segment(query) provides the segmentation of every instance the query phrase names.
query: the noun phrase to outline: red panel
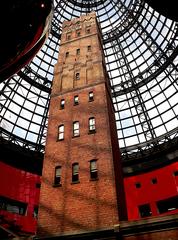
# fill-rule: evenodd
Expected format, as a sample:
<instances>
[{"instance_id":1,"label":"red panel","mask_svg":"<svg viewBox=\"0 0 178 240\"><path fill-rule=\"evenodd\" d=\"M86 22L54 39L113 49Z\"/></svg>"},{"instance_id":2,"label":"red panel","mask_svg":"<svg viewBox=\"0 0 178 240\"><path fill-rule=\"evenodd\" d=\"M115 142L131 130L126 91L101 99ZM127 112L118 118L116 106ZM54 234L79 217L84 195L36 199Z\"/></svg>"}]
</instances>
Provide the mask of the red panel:
<instances>
[{"instance_id":1,"label":"red panel","mask_svg":"<svg viewBox=\"0 0 178 240\"><path fill-rule=\"evenodd\" d=\"M4 219L8 221L12 220L16 220L16 224L21 226L23 231L28 232L35 233L36 229L36 220L33 216L34 206L38 206L39 196L40 189L36 187L36 184L41 182L40 176L21 170L15 168L0 162L0 174L1 178L0 185L0 196L8 197L8 198L22 202L26 203L28 204L26 214L25 216L20 215L7 212L8 211L1 210L0 214L4 215L5 217Z\"/></svg>"},{"instance_id":2,"label":"red panel","mask_svg":"<svg viewBox=\"0 0 178 240\"><path fill-rule=\"evenodd\" d=\"M146 173L130 177L126 177L124 180L125 190L126 194L126 198L128 213L128 217L130 220L133 219L138 219L140 218L138 210L138 206L141 205L150 203L152 214L152 216L156 216L160 214L159 213L157 209L156 202L162 200L175 196L178 194L178 176L174 176L174 172L178 170L178 163L173 163L168 166ZM152 183L152 179L153 179L156 178L158 183L154 184ZM140 183L141 187L140 188L136 188L135 183ZM171 211L170 212L165 214L171 214L174 212L178 212L178 210Z\"/></svg>"}]
</instances>

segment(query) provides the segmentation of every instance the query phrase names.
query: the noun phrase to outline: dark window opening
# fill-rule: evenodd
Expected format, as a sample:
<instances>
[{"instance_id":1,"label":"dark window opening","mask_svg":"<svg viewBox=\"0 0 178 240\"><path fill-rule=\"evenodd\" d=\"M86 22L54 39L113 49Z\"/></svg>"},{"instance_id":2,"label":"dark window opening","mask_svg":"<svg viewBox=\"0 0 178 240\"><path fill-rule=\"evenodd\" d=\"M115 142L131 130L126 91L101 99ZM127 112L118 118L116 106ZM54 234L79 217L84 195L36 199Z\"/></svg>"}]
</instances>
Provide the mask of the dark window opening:
<instances>
[{"instance_id":1,"label":"dark window opening","mask_svg":"<svg viewBox=\"0 0 178 240\"><path fill-rule=\"evenodd\" d=\"M174 176L178 176L178 171L175 171L174 174Z\"/></svg>"},{"instance_id":2,"label":"dark window opening","mask_svg":"<svg viewBox=\"0 0 178 240\"><path fill-rule=\"evenodd\" d=\"M69 52L66 52L66 58L69 57Z\"/></svg>"},{"instance_id":3,"label":"dark window opening","mask_svg":"<svg viewBox=\"0 0 178 240\"><path fill-rule=\"evenodd\" d=\"M174 196L176 197L172 197L164 200L159 201L156 203L158 210L160 214L168 212L174 210L178 209L178 196Z\"/></svg>"},{"instance_id":4,"label":"dark window opening","mask_svg":"<svg viewBox=\"0 0 178 240\"><path fill-rule=\"evenodd\" d=\"M36 183L36 188L41 188L41 183Z\"/></svg>"},{"instance_id":5,"label":"dark window opening","mask_svg":"<svg viewBox=\"0 0 178 240\"><path fill-rule=\"evenodd\" d=\"M81 36L81 32L79 31L77 31L77 37L80 37Z\"/></svg>"},{"instance_id":6,"label":"dark window opening","mask_svg":"<svg viewBox=\"0 0 178 240\"><path fill-rule=\"evenodd\" d=\"M93 92L89 92L89 101L93 101L94 100L94 96Z\"/></svg>"},{"instance_id":7,"label":"dark window opening","mask_svg":"<svg viewBox=\"0 0 178 240\"><path fill-rule=\"evenodd\" d=\"M75 75L75 79L78 80L80 79L80 73L76 73Z\"/></svg>"},{"instance_id":8,"label":"dark window opening","mask_svg":"<svg viewBox=\"0 0 178 240\"><path fill-rule=\"evenodd\" d=\"M64 109L65 105L65 100L63 99L61 99L60 106L61 109Z\"/></svg>"},{"instance_id":9,"label":"dark window opening","mask_svg":"<svg viewBox=\"0 0 178 240\"><path fill-rule=\"evenodd\" d=\"M137 182L136 184L135 182L135 187L137 188L141 188L141 183Z\"/></svg>"},{"instance_id":10,"label":"dark window opening","mask_svg":"<svg viewBox=\"0 0 178 240\"><path fill-rule=\"evenodd\" d=\"M157 178L154 178L151 180L152 184L157 184Z\"/></svg>"},{"instance_id":11,"label":"dark window opening","mask_svg":"<svg viewBox=\"0 0 178 240\"><path fill-rule=\"evenodd\" d=\"M61 166L56 166L55 169L54 183L55 187L56 186L59 185L57 186L61 185Z\"/></svg>"},{"instance_id":12,"label":"dark window opening","mask_svg":"<svg viewBox=\"0 0 178 240\"><path fill-rule=\"evenodd\" d=\"M72 166L72 183L76 183L79 182L79 164L78 163L74 163Z\"/></svg>"},{"instance_id":13,"label":"dark window opening","mask_svg":"<svg viewBox=\"0 0 178 240\"><path fill-rule=\"evenodd\" d=\"M71 40L71 35L69 34L67 34L67 40Z\"/></svg>"},{"instance_id":14,"label":"dark window opening","mask_svg":"<svg viewBox=\"0 0 178 240\"><path fill-rule=\"evenodd\" d=\"M33 217L37 219L38 217L38 206L34 206Z\"/></svg>"},{"instance_id":15,"label":"dark window opening","mask_svg":"<svg viewBox=\"0 0 178 240\"><path fill-rule=\"evenodd\" d=\"M6 197L0 196L0 209L5 210L12 213L21 215L25 215L26 213L27 207L27 203L25 203L11 199Z\"/></svg>"},{"instance_id":16,"label":"dark window opening","mask_svg":"<svg viewBox=\"0 0 178 240\"><path fill-rule=\"evenodd\" d=\"M95 160L91 160L90 163L90 176L91 180L95 180L98 179L98 174L97 165L97 161Z\"/></svg>"},{"instance_id":17,"label":"dark window opening","mask_svg":"<svg viewBox=\"0 0 178 240\"><path fill-rule=\"evenodd\" d=\"M75 97L74 95L74 105L78 105L79 103L79 98L77 94Z\"/></svg>"},{"instance_id":18,"label":"dark window opening","mask_svg":"<svg viewBox=\"0 0 178 240\"><path fill-rule=\"evenodd\" d=\"M76 51L76 55L80 55L80 49L77 49Z\"/></svg>"},{"instance_id":19,"label":"dark window opening","mask_svg":"<svg viewBox=\"0 0 178 240\"><path fill-rule=\"evenodd\" d=\"M88 49L88 52L91 52L91 46L89 45L87 49Z\"/></svg>"},{"instance_id":20,"label":"dark window opening","mask_svg":"<svg viewBox=\"0 0 178 240\"><path fill-rule=\"evenodd\" d=\"M148 217L152 215L151 209L149 204L146 204L138 206L139 211L140 215L141 218Z\"/></svg>"}]
</instances>

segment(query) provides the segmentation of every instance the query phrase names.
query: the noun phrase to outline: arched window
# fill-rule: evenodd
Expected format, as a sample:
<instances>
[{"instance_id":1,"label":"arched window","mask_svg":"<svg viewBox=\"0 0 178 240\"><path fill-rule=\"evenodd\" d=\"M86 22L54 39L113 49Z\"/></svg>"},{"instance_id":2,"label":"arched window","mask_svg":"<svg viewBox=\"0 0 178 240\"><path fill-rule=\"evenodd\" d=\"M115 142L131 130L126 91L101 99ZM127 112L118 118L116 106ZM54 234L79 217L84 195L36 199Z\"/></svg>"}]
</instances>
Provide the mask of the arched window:
<instances>
[{"instance_id":1,"label":"arched window","mask_svg":"<svg viewBox=\"0 0 178 240\"><path fill-rule=\"evenodd\" d=\"M89 91L89 101L93 101L94 99L94 95L92 90L90 93Z\"/></svg>"},{"instance_id":2,"label":"arched window","mask_svg":"<svg viewBox=\"0 0 178 240\"><path fill-rule=\"evenodd\" d=\"M80 73L77 72L75 75L75 80L79 80L80 78Z\"/></svg>"},{"instance_id":3,"label":"arched window","mask_svg":"<svg viewBox=\"0 0 178 240\"><path fill-rule=\"evenodd\" d=\"M63 109L64 109L65 105L65 100L63 99L61 99L60 104L60 108Z\"/></svg>"}]
</instances>

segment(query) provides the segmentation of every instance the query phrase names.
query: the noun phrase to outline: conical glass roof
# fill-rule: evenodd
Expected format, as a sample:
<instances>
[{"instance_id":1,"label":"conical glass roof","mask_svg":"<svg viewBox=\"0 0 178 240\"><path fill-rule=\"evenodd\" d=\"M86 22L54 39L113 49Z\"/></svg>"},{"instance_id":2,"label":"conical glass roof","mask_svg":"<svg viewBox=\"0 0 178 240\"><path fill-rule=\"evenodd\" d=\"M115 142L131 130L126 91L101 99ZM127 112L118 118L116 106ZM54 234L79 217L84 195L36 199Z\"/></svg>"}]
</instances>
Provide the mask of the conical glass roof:
<instances>
[{"instance_id":1,"label":"conical glass roof","mask_svg":"<svg viewBox=\"0 0 178 240\"><path fill-rule=\"evenodd\" d=\"M48 111L54 66L57 61L58 53L60 46L61 26L63 21L71 19L95 10L102 31L103 45L106 62L106 66L110 79L111 88L115 110L116 122L118 133L118 139L122 154L128 157L136 153L159 146L167 142L176 139L178 130L178 58L177 54L178 50L178 27L177 23L153 10L148 4L141 0L54 0L54 12L50 34L46 42L32 61L17 74L0 84L0 132L3 138L30 149L44 152L45 143L48 121Z\"/></svg>"}]
</instances>

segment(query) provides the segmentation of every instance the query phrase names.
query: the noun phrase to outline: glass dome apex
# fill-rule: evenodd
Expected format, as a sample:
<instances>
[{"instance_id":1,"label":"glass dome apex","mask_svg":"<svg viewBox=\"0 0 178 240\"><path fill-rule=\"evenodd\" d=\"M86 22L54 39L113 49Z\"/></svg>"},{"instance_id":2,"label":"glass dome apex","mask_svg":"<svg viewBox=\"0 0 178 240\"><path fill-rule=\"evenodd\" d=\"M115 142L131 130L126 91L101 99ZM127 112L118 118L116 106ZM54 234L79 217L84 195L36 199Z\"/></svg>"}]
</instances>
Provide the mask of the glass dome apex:
<instances>
[{"instance_id":1,"label":"glass dome apex","mask_svg":"<svg viewBox=\"0 0 178 240\"><path fill-rule=\"evenodd\" d=\"M142 0L83 0L72 0L66 1L54 0L54 12L50 34L46 43L30 63L17 74L0 85L1 92L0 97L0 125L1 135L7 139L28 148L39 151L44 151L48 120L48 111L54 66L57 61L58 53L60 46L61 28L64 20L69 20L92 11L96 12L97 19L101 26L104 52L106 61L106 67L109 75L117 126L119 143L123 156L129 157L133 154L150 149L154 149L155 145L161 146L162 144L177 138L177 132L178 120L177 116L178 108L177 56L178 48L178 27L177 23L160 14Z\"/></svg>"}]
</instances>

